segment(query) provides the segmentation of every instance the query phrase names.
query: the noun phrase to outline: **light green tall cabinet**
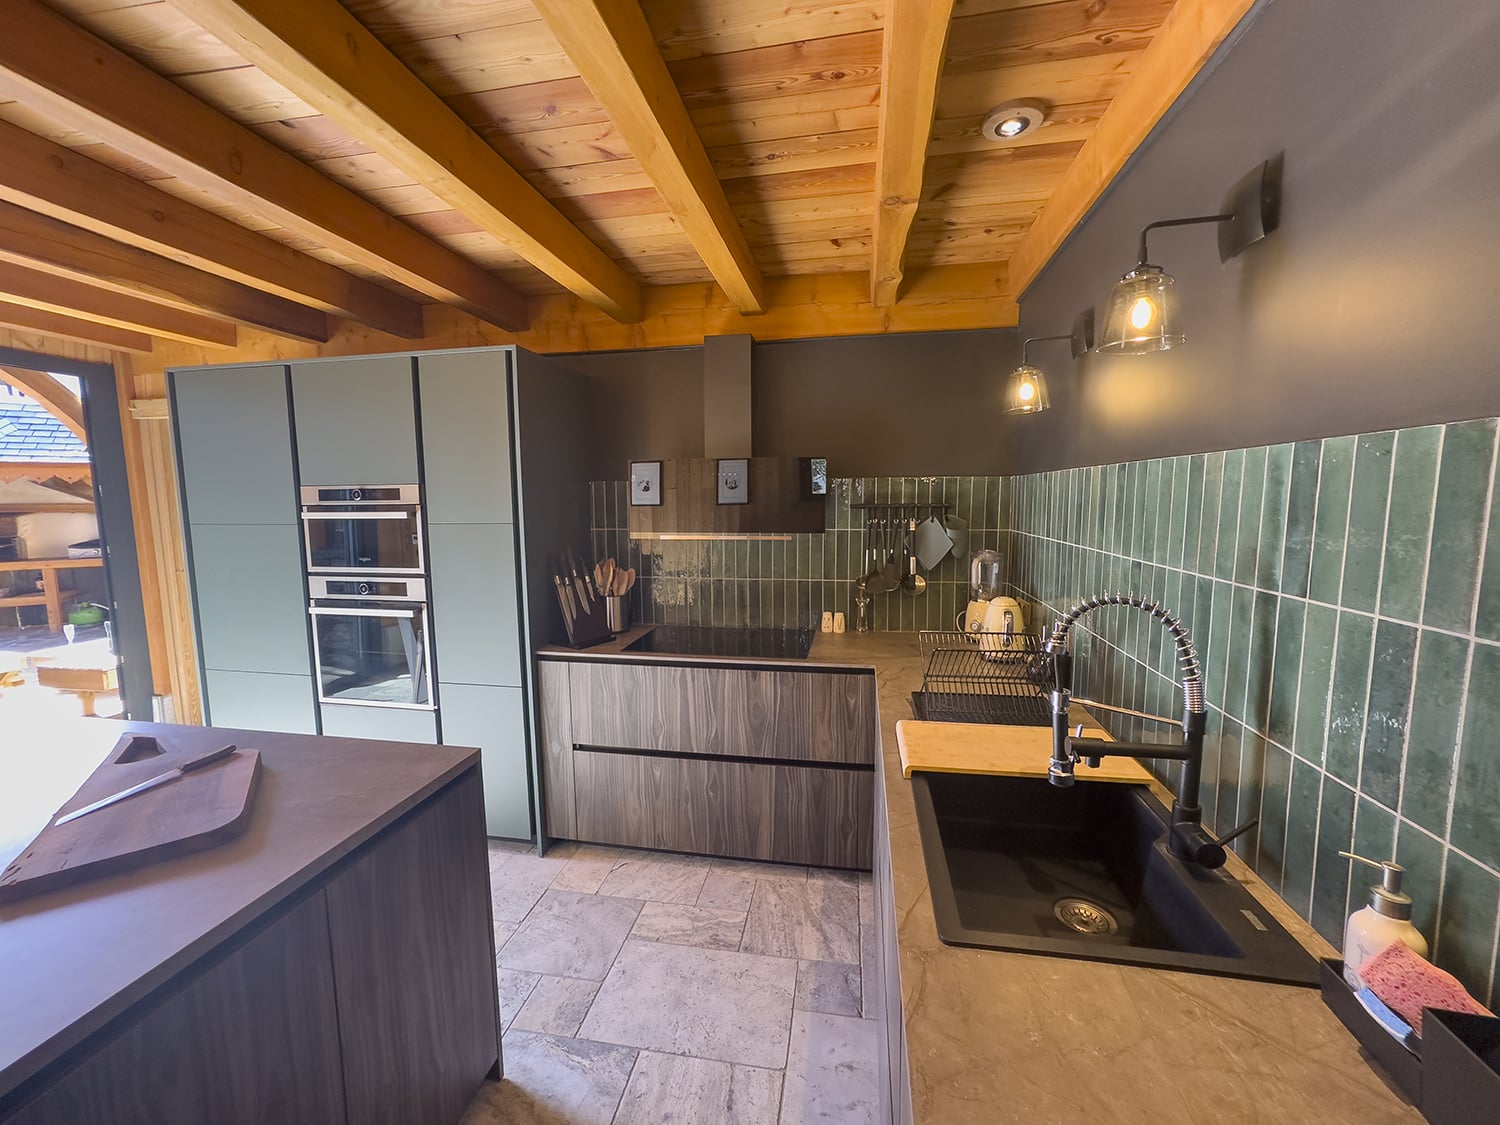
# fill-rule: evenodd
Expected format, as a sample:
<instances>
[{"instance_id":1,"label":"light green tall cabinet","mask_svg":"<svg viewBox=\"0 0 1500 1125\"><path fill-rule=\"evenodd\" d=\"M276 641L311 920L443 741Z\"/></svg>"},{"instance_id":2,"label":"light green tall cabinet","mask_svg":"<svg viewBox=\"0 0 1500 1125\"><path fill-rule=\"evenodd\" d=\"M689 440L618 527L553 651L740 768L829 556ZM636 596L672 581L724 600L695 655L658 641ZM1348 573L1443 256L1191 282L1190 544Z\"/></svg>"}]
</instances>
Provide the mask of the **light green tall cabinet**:
<instances>
[{"instance_id":1,"label":"light green tall cabinet","mask_svg":"<svg viewBox=\"0 0 1500 1125\"><path fill-rule=\"evenodd\" d=\"M418 374L437 694L443 742L481 747L488 831L493 836L530 838L533 834L522 670L523 666L511 441L511 352L499 349L430 354L418 357Z\"/></svg>"},{"instance_id":2,"label":"light green tall cabinet","mask_svg":"<svg viewBox=\"0 0 1500 1125\"><path fill-rule=\"evenodd\" d=\"M172 397L207 718L213 725L315 734L317 722L306 611L286 367L270 365L202 370L172 378Z\"/></svg>"}]
</instances>

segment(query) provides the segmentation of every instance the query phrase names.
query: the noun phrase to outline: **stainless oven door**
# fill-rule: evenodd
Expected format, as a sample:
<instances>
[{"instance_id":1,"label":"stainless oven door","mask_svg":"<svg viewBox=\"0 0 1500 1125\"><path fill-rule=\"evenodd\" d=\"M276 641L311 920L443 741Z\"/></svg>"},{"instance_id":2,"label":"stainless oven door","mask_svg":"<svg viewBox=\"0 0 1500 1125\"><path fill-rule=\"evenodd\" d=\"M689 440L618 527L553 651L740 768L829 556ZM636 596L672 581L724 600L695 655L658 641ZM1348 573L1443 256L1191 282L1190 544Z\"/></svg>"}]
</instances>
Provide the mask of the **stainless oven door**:
<instances>
[{"instance_id":1,"label":"stainless oven door","mask_svg":"<svg viewBox=\"0 0 1500 1125\"><path fill-rule=\"evenodd\" d=\"M305 531L308 573L351 573L420 574L424 570L420 509L416 504L390 507L348 507L332 506L304 507L302 515Z\"/></svg>"},{"instance_id":2,"label":"stainless oven door","mask_svg":"<svg viewBox=\"0 0 1500 1125\"><path fill-rule=\"evenodd\" d=\"M433 709L428 643L426 606L419 604L384 605L371 603L328 605L310 605L319 698L320 702L429 710Z\"/></svg>"}]
</instances>

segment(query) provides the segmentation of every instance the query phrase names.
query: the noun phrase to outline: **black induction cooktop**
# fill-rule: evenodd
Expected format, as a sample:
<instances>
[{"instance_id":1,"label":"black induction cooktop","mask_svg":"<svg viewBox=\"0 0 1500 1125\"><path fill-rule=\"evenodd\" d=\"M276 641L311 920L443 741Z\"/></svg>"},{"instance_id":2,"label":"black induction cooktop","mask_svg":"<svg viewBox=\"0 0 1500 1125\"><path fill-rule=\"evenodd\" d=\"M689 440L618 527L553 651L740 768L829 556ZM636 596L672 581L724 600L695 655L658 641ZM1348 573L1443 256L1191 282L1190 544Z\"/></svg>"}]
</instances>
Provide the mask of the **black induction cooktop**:
<instances>
[{"instance_id":1,"label":"black induction cooktop","mask_svg":"<svg viewBox=\"0 0 1500 1125\"><path fill-rule=\"evenodd\" d=\"M814 637L812 629L743 628L663 625L654 627L651 631L625 648L625 652L646 652L662 654L783 659L806 659Z\"/></svg>"}]
</instances>

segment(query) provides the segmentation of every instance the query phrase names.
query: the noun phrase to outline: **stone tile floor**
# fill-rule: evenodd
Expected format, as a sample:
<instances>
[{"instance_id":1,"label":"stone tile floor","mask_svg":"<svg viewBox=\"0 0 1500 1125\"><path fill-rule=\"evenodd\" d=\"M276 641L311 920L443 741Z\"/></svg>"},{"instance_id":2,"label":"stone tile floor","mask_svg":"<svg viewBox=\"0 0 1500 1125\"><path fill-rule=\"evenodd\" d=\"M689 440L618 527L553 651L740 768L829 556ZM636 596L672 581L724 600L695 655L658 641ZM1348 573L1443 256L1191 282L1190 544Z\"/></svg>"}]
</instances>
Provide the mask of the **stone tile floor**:
<instances>
[{"instance_id":1,"label":"stone tile floor","mask_svg":"<svg viewBox=\"0 0 1500 1125\"><path fill-rule=\"evenodd\" d=\"M490 842L490 865L506 1078L483 1086L462 1125L648 1125L797 1125L804 1122L865 1123L876 1117L878 1028L874 1016L873 953L873 898L869 875L573 844L558 845L540 858L528 847Z\"/></svg>"}]
</instances>

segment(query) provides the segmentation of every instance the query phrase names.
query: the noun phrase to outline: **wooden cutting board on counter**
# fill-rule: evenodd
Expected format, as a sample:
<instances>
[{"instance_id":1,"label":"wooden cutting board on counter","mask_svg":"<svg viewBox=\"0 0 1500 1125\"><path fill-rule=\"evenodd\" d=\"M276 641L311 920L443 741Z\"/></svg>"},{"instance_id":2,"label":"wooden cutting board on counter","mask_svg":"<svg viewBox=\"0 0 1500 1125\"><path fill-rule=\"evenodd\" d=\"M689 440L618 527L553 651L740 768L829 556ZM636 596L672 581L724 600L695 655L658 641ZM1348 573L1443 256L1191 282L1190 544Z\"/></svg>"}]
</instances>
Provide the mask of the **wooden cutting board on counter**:
<instances>
[{"instance_id":1,"label":"wooden cutting board on counter","mask_svg":"<svg viewBox=\"0 0 1500 1125\"><path fill-rule=\"evenodd\" d=\"M909 778L913 771L960 773L1023 777L1046 775L1052 752L1052 732L1050 727L936 722L903 719L895 724L904 777ZM1097 770L1080 764L1075 771L1078 780L1124 783L1149 783L1153 777L1135 758L1105 757ZM1086 726L1086 735L1110 740L1102 728Z\"/></svg>"},{"instance_id":2,"label":"wooden cutting board on counter","mask_svg":"<svg viewBox=\"0 0 1500 1125\"><path fill-rule=\"evenodd\" d=\"M216 747L188 736L169 745L149 736L127 734L24 851L0 875L0 904L218 845L240 834L248 824L252 799L262 770L258 750L241 748L229 757L59 826L57 818L171 769Z\"/></svg>"}]
</instances>

